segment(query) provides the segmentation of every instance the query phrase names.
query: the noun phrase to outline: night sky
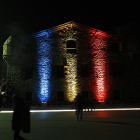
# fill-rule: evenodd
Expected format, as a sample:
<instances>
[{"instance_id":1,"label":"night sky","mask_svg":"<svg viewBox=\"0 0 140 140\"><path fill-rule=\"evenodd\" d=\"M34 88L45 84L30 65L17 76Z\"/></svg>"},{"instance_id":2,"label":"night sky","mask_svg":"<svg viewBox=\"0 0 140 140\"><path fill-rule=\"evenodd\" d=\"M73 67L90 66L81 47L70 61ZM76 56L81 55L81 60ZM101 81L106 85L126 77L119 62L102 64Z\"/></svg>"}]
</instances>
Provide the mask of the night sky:
<instances>
[{"instance_id":1,"label":"night sky","mask_svg":"<svg viewBox=\"0 0 140 140\"><path fill-rule=\"evenodd\" d=\"M66 22L71 21L77 22L84 25L102 30L107 32L112 30L116 27L128 22L133 21L139 21L139 12L138 7L138 3L133 4L131 1L127 1L127 3L117 1L113 1L108 3L107 2L103 3L103 2L99 0L97 1L72 1L68 0L62 1L50 1L44 0L46 1L16 0L4 0L2 3L2 0L1 0L0 5L0 16L1 20L0 21L0 36L1 34L0 43L0 56L2 56L2 47L5 40L12 34L16 35L17 36L24 36L49 28L62 24Z\"/></svg>"}]
</instances>

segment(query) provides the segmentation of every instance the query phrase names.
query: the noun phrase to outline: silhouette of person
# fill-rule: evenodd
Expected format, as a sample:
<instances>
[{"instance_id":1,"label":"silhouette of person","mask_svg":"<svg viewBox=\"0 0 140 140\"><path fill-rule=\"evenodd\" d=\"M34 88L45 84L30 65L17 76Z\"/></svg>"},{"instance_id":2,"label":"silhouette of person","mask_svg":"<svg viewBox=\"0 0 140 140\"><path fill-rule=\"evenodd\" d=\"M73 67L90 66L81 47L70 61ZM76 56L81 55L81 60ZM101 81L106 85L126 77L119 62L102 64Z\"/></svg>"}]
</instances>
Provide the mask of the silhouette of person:
<instances>
[{"instance_id":1,"label":"silhouette of person","mask_svg":"<svg viewBox=\"0 0 140 140\"><path fill-rule=\"evenodd\" d=\"M77 120L76 118L77 122L79 118L79 113L80 115L80 120L82 120L83 108L83 99L80 93L78 93L77 100Z\"/></svg>"},{"instance_id":2,"label":"silhouette of person","mask_svg":"<svg viewBox=\"0 0 140 140\"><path fill-rule=\"evenodd\" d=\"M89 102L88 97L85 97L85 112L87 108L88 112L89 112Z\"/></svg>"},{"instance_id":3,"label":"silhouette of person","mask_svg":"<svg viewBox=\"0 0 140 140\"><path fill-rule=\"evenodd\" d=\"M74 100L75 105L74 103L75 108L76 112L75 110L75 115L77 115L77 96L79 95L77 95Z\"/></svg>"},{"instance_id":4,"label":"silhouette of person","mask_svg":"<svg viewBox=\"0 0 140 140\"><path fill-rule=\"evenodd\" d=\"M7 88L6 82L3 82L1 86L1 91L4 92L6 91L6 86Z\"/></svg>"},{"instance_id":5,"label":"silhouette of person","mask_svg":"<svg viewBox=\"0 0 140 140\"><path fill-rule=\"evenodd\" d=\"M1 92L0 95L0 108L3 107L3 96Z\"/></svg>"},{"instance_id":6,"label":"silhouette of person","mask_svg":"<svg viewBox=\"0 0 140 140\"><path fill-rule=\"evenodd\" d=\"M17 94L13 95L13 100L15 104L14 110L12 118L12 130L14 130L14 140L25 140L23 137L19 136L21 130L23 126L23 116L24 102L22 98L19 98L21 97Z\"/></svg>"},{"instance_id":7,"label":"silhouette of person","mask_svg":"<svg viewBox=\"0 0 140 140\"><path fill-rule=\"evenodd\" d=\"M89 104L92 112L92 109L96 110L95 109L93 99L91 95L90 93L89 102Z\"/></svg>"}]
</instances>

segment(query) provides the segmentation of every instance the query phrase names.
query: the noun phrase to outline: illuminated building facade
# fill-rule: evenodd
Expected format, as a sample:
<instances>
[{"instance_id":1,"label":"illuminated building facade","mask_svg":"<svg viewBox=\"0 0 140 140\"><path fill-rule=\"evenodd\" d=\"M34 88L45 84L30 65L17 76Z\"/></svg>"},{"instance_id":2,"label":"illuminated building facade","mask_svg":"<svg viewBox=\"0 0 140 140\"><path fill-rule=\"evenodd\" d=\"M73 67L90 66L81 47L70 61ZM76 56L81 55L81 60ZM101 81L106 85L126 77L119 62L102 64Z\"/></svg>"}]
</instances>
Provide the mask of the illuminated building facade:
<instances>
[{"instance_id":1,"label":"illuminated building facade","mask_svg":"<svg viewBox=\"0 0 140 140\"><path fill-rule=\"evenodd\" d=\"M22 96L26 96L33 100L33 101L38 100L41 102L56 101L65 101L72 102L78 93L82 93L86 97L92 96L96 101L101 102L109 100L113 98L113 92L116 92L115 95L120 97L120 91L122 92L126 90L126 85L124 88L122 81L126 78L122 78L124 64L127 60L126 54L130 51L130 47L129 43L115 36L97 29L92 28L84 26L71 21L64 24L57 26L53 28L42 31L24 38L24 41L17 43L19 45L9 45L12 41L11 36L4 45L3 58L6 60L8 69L7 70L7 81L10 86L15 89L18 89ZM13 54L11 52L14 50Z\"/></svg>"}]
</instances>

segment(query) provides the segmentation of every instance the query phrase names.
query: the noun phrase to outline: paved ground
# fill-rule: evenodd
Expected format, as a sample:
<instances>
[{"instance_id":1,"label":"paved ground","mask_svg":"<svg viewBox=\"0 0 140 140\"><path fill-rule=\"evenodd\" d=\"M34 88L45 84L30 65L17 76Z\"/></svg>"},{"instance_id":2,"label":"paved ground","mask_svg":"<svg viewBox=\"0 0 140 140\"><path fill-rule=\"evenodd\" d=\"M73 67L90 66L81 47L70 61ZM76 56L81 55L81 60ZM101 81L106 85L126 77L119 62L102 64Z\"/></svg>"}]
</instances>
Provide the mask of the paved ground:
<instances>
[{"instance_id":1,"label":"paved ground","mask_svg":"<svg viewBox=\"0 0 140 140\"><path fill-rule=\"evenodd\" d=\"M140 111L138 110L136 111L99 111L87 112L83 112L83 121L78 121L77 123L76 119L75 112L49 112L35 113L31 113L31 133L29 134L25 134L21 131L21 136L25 137L28 140L92 140L90 139L97 140L139 140L140 138ZM13 140L13 132L11 129L11 123L12 113L0 113L0 140Z\"/></svg>"}]
</instances>

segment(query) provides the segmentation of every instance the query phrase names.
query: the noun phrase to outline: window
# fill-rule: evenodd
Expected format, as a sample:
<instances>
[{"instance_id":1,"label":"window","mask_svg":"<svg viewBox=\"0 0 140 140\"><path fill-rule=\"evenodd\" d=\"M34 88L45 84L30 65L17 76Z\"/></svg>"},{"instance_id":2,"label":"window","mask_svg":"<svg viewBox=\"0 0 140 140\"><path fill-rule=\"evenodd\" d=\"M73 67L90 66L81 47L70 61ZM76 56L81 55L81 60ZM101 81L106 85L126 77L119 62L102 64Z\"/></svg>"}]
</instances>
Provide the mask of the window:
<instances>
[{"instance_id":1,"label":"window","mask_svg":"<svg viewBox=\"0 0 140 140\"><path fill-rule=\"evenodd\" d=\"M68 40L67 43L66 49L66 53L77 53L76 48L76 41L72 40Z\"/></svg>"},{"instance_id":2,"label":"window","mask_svg":"<svg viewBox=\"0 0 140 140\"><path fill-rule=\"evenodd\" d=\"M120 63L110 63L109 70L111 76L116 77L123 76L125 74L124 71L124 65Z\"/></svg>"},{"instance_id":3,"label":"window","mask_svg":"<svg viewBox=\"0 0 140 140\"><path fill-rule=\"evenodd\" d=\"M88 64L82 64L81 67L81 77L89 77L89 68Z\"/></svg>"},{"instance_id":4,"label":"window","mask_svg":"<svg viewBox=\"0 0 140 140\"><path fill-rule=\"evenodd\" d=\"M119 45L119 51L122 51L122 42L120 40Z\"/></svg>"},{"instance_id":5,"label":"window","mask_svg":"<svg viewBox=\"0 0 140 140\"><path fill-rule=\"evenodd\" d=\"M108 47L111 52L117 52L122 51L122 43L111 39L109 39L109 42Z\"/></svg>"},{"instance_id":6,"label":"window","mask_svg":"<svg viewBox=\"0 0 140 140\"><path fill-rule=\"evenodd\" d=\"M78 66L77 72L77 76L85 77L89 77L90 73L91 75L92 68L90 68L88 64L82 64L79 68Z\"/></svg>"},{"instance_id":7,"label":"window","mask_svg":"<svg viewBox=\"0 0 140 140\"><path fill-rule=\"evenodd\" d=\"M66 79L68 75L68 66L64 66L64 75Z\"/></svg>"},{"instance_id":8,"label":"window","mask_svg":"<svg viewBox=\"0 0 140 140\"><path fill-rule=\"evenodd\" d=\"M55 65L57 66L53 66L52 71L52 77L57 78L64 78L64 66L62 65Z\"/></svg>"},{"instance_id":9,"label":"window","mask_svg":"<svg viewBox=\"0 0 140 140\"><path fill-rule=\"evenodd\" d=\"M140 60L140 57L138 53L132 53L132 60L136 61Z\"/></svg>"},{"instance_id":10,"label":"window","mask_svg":"<svg viewBox=\"0 0 140 140\"><path fill-rule=\"evenodd\" d=\"M57 93L57 101L64 101L64 92L62 91L58 92Z\"/></svg>"},{"instance_id":11,"label":"window","mask_svg":"<svg viewBox=\"0 0 140 140\"><path fill-rule=\"evenodd\" d=\"M32 77L32 67L31 66L27 66L26 68L25 66L24 73L25 71L24 76L25 80L31 79Z\"/></svg>"}]
</instances>

